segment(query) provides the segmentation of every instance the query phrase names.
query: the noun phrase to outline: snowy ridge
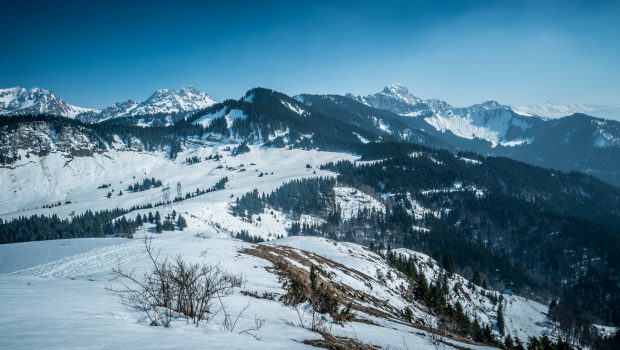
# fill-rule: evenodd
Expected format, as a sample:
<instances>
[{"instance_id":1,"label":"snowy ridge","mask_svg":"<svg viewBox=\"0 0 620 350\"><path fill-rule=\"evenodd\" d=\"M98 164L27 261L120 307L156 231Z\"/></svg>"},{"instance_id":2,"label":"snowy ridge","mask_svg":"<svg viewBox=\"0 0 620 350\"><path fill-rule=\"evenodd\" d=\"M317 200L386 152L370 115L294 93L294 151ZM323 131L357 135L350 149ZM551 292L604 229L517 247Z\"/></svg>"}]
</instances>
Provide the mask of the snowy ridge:
<instances>
[{"instance_id":1,"label":"snowy ridge","mask_svg":"<svg viewBox=\"0 0 620 350\"><path fill-rule=\"evenodd\" d=\"M89 112L80 114L77 118L83 121L93 123L124 117L159 115L173 115L177 114L188 113L206 108L216 103L208 94L193 87L184 87L180 89L159 89L144 101L140 103L130 100L123 102L117 103L100 111Z\"/></svg>"},{"instance_id":2,"label":"snowy ridge","mask_svg":"<svg viewBox=\"0 0 620 350\"><path fill-rule=\"evenodd\" d=\"M440 111L433 115L424 119L429 124L439 131L444 132L448 131L460 137L468 139L481 139L490 142L494 147L499 144L506 145L514 145L514 141L507 136L511 128L523 131L533 126L526 118L516 114L508 107L493 101L489 101L484 103L465 108L459 108L450 110ZM519 140L522 143L527 142Z\"/></svg>"},{"instance_id":3,"label":"snowy ridge","mask_svg":"<svg viewBox=\"0 0 620 350\"><path fill-rule=\"evenodd\" d=\"M289 109L295 113L301 116L307 115L308 113L305 109L300 106L296 104L293 104L287 101L281 101L282 104Z\"/></svg>"},{"instance_id":4,"label":"snowy ridge","mask_svg":"<svg viewBox=\"0 0 620 350\"><path fill-rule=\"evenodd\" d=\"M372 95L364 96L348 94L346 96L364 104L375 108L389 110L395 113L405 115L418 115L428 109L428 105L420 98L410 93L404 85L400 84L392 84L387 86L380 92Z\"/></svg>"}]
</instances>

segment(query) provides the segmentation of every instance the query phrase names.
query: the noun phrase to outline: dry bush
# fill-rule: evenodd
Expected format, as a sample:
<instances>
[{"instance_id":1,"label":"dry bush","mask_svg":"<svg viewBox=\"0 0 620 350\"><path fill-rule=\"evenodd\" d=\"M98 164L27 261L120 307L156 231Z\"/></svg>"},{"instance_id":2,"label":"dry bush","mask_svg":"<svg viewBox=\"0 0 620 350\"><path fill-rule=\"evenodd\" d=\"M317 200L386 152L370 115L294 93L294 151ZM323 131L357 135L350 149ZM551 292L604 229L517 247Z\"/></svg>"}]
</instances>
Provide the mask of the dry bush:
<instances>
[{"instance_id":1,"label":"dry bush","mask_svg":"<svg viewBox=\"0 0 620 350\"><path fill-rule=\"evenodd\" d=\"M221 298L232 293L235 287L241 287L243 283L243 276L230 274L224 271L217 265L187 263L179 256L174 259L161 259L153 250L151 238L145 238L144 243L147 255L152 265L151 270L144 273L141 279L136 277L133 272L123 271L120 266L113 269L113 280L119 282L123 288L111 290L119 293L124 303L146 313L153 326L160 326L168 327L174 317L181 316L191 320L197 326L200 322L209 320L209 316L214 314L223 306Z\"/></svg>"}]
</instances>

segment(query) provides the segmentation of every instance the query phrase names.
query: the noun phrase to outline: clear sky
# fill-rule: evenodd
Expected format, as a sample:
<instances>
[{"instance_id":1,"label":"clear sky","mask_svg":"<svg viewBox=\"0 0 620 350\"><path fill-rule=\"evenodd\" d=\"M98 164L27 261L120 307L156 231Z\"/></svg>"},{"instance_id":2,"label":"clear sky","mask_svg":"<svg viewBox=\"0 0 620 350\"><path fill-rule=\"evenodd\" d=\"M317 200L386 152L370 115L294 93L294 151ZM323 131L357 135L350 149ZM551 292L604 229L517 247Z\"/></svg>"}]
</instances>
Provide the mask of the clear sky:
<instances>
[{"instance_id":1,"label":"clear sky","mask_svg":"<svg viewBox=\"0 0 620 350\"><path fill-rule=\"evenodd\" d=\"M207 91L214 99L238 98L254 86L268 87L288 93L373 93L392 82L401 82L421 98L440 98L456 105L466 105L489 99L514 104L540 103L549 100L560 102L620 103L620 1L543 1L438 1L211 1L87 1L30 1L5 1L0 12L2 27L0 59L0 87L37 85L51 90L70 103L88 107L101 107L130 98L142 101L157 88L191 86Z\"/></svg>"}]
</instances>

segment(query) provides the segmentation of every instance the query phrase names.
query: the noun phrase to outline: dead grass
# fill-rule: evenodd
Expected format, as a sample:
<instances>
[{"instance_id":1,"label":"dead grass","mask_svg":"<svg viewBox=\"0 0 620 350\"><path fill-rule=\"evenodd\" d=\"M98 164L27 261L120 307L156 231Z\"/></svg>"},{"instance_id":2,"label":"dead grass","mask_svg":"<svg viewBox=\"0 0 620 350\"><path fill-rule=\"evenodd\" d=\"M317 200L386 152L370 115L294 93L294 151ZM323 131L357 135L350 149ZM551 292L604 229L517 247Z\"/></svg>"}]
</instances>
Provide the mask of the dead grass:
<instances>
[{"instance_id":1,"label":"dead grass","mask_svg":"<svg viewBox=\"0 0 620 350\"><path fill-rule=\"evenodd\" d=\"M356 340L350 338L334 336L328 333L321 333L324 339L312 340L305 340L304 344L310 345L316 347L333 350L375 350L381 348L365 344L360 342Z\"/></svg>"}]
</instances>

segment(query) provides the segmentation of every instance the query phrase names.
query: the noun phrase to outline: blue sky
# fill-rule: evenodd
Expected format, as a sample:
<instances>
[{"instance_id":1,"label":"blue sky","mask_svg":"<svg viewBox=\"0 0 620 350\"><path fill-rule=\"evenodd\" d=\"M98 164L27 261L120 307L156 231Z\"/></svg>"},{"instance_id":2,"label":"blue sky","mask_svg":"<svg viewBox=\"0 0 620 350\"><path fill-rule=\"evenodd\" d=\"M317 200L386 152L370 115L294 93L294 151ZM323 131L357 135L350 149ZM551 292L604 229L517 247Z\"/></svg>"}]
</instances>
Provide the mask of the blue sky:
<instances>
[{"instance_id":1,"label":"blue sky","mask_svg":"<svg viewBox=\"0 0 620 350\"><path fill-rule=\"evenodd\" d=\"M516 104L540 103L549 100L565 103L579 102L620 103L620 1L360 1L112 1L15 1L4 4L0 17L3 29L0 59L0 86L37 86L48 88L72 104L90 107L101 107L130 98L142 101L157 88L191 86L205 90L216 99L237 98L254 86L268 87L288 93L373 93L392 82L401 82L421 98L440 98L456 105L466 105L489 99Z\"/></svg>"}]
</instances>

